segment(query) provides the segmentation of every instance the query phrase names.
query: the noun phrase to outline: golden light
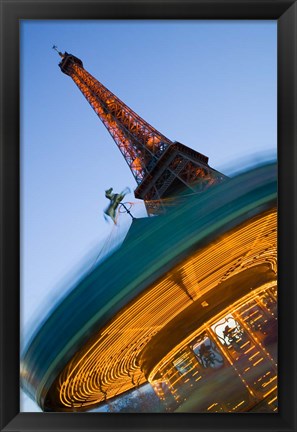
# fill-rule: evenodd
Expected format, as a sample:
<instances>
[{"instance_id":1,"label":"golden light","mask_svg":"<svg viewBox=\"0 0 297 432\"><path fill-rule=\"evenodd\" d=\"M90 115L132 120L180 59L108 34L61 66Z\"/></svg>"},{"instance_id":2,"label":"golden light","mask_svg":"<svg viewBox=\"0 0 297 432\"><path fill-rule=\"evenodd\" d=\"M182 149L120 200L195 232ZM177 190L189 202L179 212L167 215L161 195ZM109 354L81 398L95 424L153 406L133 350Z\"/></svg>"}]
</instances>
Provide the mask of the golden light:
<instances>
[{"instance_id":1,"label":"golden light","mask_svg":"<svg viewBox=\"0 0 297 432\"><path fill-rule=\"evenodd\" d=\"M57 409L89 409L108 399L119 395L144 383L148 380L153 382L158 373L175 353L180 350L185 343L207 327L212 331L208 319L200 324L198 315L194 320L195 331L188 334L189 330L182 320L189 308L198 306L210 316L212 323L218 321L221 315L228 313L236 314L240 305L245 305L270 283L275 286L276 272L276 210L272 209L258 216L232 230L190 256L150 287L131 304L127 306L104 328L83 347L71 360L60 374L49 392L48 397ZM158 332L158 337L162 339L162 330L176 318L185 326L184 332L175 331L175 338L180 338L179 344L173 341L174 349L162 355L157 352L152 355L154 337ZM246 270L252 270L254 275L258 274L259 280L249 287L244 294L240 287L235 285L222 297L222 287L235 280L238 275L244 278ZM260 355L252 352L250 359L254 368L264 355L266 360L267 354L262 346ZM237 371L248 389L250 385L244 381L244 372ZM230 364L235 365L237 361L230 358ZM223 310L218 314L218 303ZM224 304L229 304L228 308L224 308ZM261 348L261 340L257 343ZM225 355L230 357L226 350Z\"/></svg>"}]
</instances>

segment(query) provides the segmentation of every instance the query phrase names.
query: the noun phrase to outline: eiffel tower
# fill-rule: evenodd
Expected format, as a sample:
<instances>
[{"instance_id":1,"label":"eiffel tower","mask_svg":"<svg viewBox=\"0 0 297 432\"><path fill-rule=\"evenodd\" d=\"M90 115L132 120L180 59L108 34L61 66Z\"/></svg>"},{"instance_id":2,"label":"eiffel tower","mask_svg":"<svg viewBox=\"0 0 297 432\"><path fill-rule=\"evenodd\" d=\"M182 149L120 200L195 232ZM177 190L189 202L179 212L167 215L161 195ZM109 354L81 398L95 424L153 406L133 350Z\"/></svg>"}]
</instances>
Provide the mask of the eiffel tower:
<instances>
[{"instance_id":1,"label":"eiffel tower","mask_svg":"<svg viewBox=\"0 0 297 432\"><path fill-rule=\"evenodd\" d=\"M144 200L149 215L159 213L163 205L164 199L176 196L181 192L185 194L201 192L214 184L219 183L226 178L223 174L215 170L208 165L208 157L194 150L179 142L170 140L144 120L94 77L85 69L81 60L73 55L66 52L62 53L54 46L62 59L59 65L62 72L71 77L109 132L125 159L136 181L135 197Z\"/></svg>"}]
</instances>

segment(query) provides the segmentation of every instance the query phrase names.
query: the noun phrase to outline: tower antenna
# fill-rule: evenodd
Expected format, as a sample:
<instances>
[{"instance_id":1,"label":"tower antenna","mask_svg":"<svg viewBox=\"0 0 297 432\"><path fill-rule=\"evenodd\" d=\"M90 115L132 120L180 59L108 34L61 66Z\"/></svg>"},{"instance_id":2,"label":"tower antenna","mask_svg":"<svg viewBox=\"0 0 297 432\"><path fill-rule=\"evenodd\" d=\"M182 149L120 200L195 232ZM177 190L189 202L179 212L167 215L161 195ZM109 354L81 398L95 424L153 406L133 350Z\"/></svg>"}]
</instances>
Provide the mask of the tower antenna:
<instances>
[{"instance_id":1,"label":"tower antenna","mask_svg":"<svg viewBox=\"0 0 297 432\"><path fill-rule=\"evenodd\" d=\"M59 51L57 46L55 45L53 45L52 48L53 50L57 51L57 52L60 56L62 58L65 56Z\"/></svg>"}]
</instances>

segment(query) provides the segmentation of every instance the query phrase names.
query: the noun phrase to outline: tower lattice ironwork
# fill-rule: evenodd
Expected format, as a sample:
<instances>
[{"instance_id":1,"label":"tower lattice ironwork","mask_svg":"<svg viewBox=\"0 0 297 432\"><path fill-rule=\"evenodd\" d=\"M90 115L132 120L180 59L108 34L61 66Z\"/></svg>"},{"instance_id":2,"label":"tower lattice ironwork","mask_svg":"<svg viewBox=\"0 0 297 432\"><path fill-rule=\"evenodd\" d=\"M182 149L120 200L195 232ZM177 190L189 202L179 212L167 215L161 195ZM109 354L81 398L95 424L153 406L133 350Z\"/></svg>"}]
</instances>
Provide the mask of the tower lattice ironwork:
<instances>
[{"instance_id":1,"label":"tower lattice ironwork","mask_svg":"<svg viewBox=\"0 0 297 432\"><path fill-rule=\"evenodd\" d=\"M155 213L163 199L173 196L181 189L185 188L193 192L199 192L215 183L221 182L226 176L208 166L208 157L176 141L174 143L150 125L124 103L88 72L84 69L82 61L73 55L66 52L64 54L58 51L62 59L59 65L62 72L70 76L81 91L105 126L114 140L124 157L137 183L134 196L144 200L149 213Z\"/></svg>"}]
</instances>

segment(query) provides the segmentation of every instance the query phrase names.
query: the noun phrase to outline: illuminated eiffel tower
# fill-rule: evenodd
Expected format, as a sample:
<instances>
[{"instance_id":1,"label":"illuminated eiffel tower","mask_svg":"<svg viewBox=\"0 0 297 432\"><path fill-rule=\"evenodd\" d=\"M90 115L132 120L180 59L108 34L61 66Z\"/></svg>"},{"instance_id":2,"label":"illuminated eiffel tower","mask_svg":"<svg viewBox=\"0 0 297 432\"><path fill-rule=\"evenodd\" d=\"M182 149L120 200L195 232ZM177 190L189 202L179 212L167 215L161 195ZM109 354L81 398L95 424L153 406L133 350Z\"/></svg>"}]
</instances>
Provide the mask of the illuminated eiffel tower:
<instances>
[{"instance_id":1,"label":"illuminated eiffel tower","mask_svg":"<svg viewBox=\"0 0 297 432\"><path fill-rule=\"evenodd\" d=\"M59 52L56 46L52 47L57 50L62 60L59 64L62 72L70 76L81 91L105 126L114 140L124 157L136 181L135 197L144 200L149 214L158 213L162 200L176 195L181 191L186 194L200 192L212 185L220 182L226 177L208 165L208 157L176 141L174 143L150 125L124 103L88 72L84 69L82 61L78 58L71 54Z\"/></svg>"}]
</instances>

